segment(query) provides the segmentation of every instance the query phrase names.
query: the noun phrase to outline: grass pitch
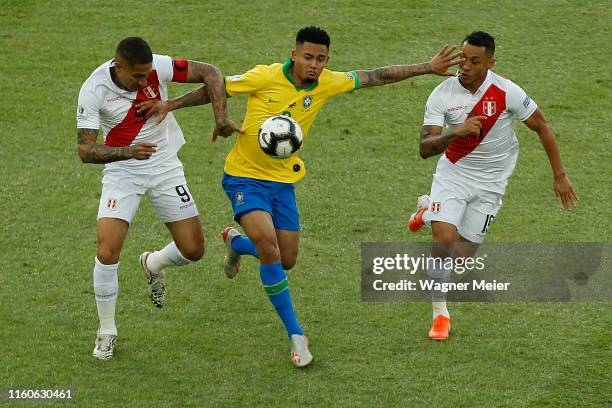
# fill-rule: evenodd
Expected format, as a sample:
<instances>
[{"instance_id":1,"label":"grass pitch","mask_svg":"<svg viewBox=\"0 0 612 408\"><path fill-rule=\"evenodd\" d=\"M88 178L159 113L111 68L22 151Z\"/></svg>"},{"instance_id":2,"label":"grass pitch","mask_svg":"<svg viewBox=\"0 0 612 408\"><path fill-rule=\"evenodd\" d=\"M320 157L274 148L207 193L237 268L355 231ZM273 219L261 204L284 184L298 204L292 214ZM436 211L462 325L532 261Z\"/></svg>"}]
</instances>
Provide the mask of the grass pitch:
<instances>
[{"instance_id":1,"label":"grass pitch","mask_svg":"<svg viewBox=\"0 0 612 408\"><path fill-rule=\"evenodd\" d=\"M581 199L577 210L566 214L554 199L550 168L536 134L519 124L520 159L505 196L503 208L486 240L490 242L610 242L611 224L609 113L612 109L609 42L611 14L609 1L543 1L529 7L523 2L444 2L442 6L424 1L372 2L314 1L292 6L285 2L109 2L77 1L53 2L0 0L0 71L2 104L0 166L1 260L0 265L0 388L73 388L78 406L475 406L603 406L612 404L610 382L610 303L481 303L451 304L454 336L445 344L427 341L431 305L423 303L366 304L360 301L359 247L361 242L429 241L428 233L409 237L404 224L418 194L428 191L436 160L420 160L417 145L425 100L441 77L419 77L397 84L337 97L322 110L302 154L309 172L297 189L303 229L300 258L289 279L300 321L312 341L316 364L307 370L295 370L290 363L284 331L262 291L255 261L245 259L240 277L228 282L220 271L224 248L217 233L231 221L230 207L220 185L224 157L234 141L209 142L213 121L209 106L176 113L188 141L181 154L190 188L198 202L207 240L207 255L200 263L169 271L167 307L157 311L149 302L137 258L142 251L163 247L170 236L145 200L131 228L121 258L117 312L119 336L114 360L101 363L90 356L97 324L91 277L95 248L95 222L102 166L81 164L76 153L75 111L79 87L95 67L111 57L119 39L136 34L148 40L155 52L211 62L227 74L242 73L256 64L284 61L291 49L297 29L314 23L328 29L332 38L330 69L348 70L426 61L445 43L459 43L470 30L488 30L498 39L496 71L520 84L542 109L555 130L567 170ZM232 119L242 120L247 98L237 97L229 102ZM172 85L173 97L188 91L188 86Z\"/></svg>"}]
</instances>

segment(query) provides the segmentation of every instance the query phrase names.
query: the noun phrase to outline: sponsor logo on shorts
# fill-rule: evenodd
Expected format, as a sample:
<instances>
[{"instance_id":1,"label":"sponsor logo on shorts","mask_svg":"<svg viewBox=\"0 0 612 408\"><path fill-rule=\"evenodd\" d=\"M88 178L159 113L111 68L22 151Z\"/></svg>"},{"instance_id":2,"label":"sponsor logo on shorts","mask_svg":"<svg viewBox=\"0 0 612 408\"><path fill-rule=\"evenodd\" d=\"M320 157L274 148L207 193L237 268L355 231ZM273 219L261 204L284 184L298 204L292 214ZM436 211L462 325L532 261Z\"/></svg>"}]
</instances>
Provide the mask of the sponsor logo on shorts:
<instances>
[{"instance_id":1,"label":"sponsor logo on shorts","mask_svg":"<svg viewBox=\"0 0 612 408\"><path fill-rule=\"evenodd\" d=\"M531 101L530 97L527 95L523 102L523 106L526 108L528 107Z\"/></svg>"},{"instance_id":2,"label":"sponsor logo on shorts","mask_svg":"<svg viewBox=\"0 0 612 408\"><path fill-rule=\"evenodd\" d=\"M188 208L194 205L193 201L192 201L188 203L179 207L179 210L183 210Z\"/></svg>"},{"instance_id":3,"label":"sponsor logo on shorts","mask_svg":"<svg viewBox=\"0 0 612 408\"><path fill-rule=\"evenodd\" d=\"M431 209L432 213L436 214L440 212L441 208L441 203L439 202L433 202L431 206Z\"/></svg>"},{"instance_id":4,"label":"sponsor logo on shorts","mask_svg":"<svg viewBox=\"0 0 612 408\"><path fill-rule=\"evenodd\" d=\"M118 200L116 199L108 199L107 204L107 208L110 210L115 210L118 204Z\"/></svg>"},{"instance_id":5,"label":"sponsor logo on shorts","mask_svg":"<svg viewBox=\"0 0 612 408\"><path fill-rule=\"evenodd\" d=\"M235 197L236 197L237 206L238 205L240 205L244 203L244 193L242 192L237 192Z\"/></svg>"}]
</instances>

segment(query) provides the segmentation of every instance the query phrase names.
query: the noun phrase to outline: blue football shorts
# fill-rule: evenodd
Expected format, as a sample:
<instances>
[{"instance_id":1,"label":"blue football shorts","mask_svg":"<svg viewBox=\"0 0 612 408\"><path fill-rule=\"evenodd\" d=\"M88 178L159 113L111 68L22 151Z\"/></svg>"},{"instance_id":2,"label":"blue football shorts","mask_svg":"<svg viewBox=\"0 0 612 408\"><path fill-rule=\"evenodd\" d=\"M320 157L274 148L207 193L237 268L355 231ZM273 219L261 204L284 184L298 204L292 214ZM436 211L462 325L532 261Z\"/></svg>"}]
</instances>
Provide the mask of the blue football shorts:
<instances>
[{"instance_id":1,"label":"blue football shorts","mask_svg":"<svg viewBox=\"0 0 612 408\"><path fill-rule=\"evenodd\" d=\"M296 201L294 184L269 181L243 177L232 176L225 173L221 184L225 192L231 202L235 220L239 223L241 216L255 210L262 210L267 212L271 215L275 228L279 230L300 231L299 212Z\"/></svg>"}]
</instances>

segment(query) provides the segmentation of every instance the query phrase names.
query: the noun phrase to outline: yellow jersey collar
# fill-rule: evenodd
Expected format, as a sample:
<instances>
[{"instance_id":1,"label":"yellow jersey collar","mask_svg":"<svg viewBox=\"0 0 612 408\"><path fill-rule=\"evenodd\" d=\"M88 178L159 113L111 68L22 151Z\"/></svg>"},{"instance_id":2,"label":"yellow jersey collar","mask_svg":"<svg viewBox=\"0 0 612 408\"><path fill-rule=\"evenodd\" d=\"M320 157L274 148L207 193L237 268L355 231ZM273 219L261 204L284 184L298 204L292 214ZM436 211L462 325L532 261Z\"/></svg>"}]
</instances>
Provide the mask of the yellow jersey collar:
<instances>
[{"instance_id":1,"label":"yellow jersey collar","mask_svg":"<svg viewBox=\"0 0 612 408\"><path fill-rule=\"evenodd\" d=\"M296 85L294 78L292 77L290 73L290 69L293 64L291 58L289 58L283 63L282 68L283 72L288 81L292 83L297 91L304 90L311 90L318 85L318 80L312 83L305 87L303 87Z\"/></svg>"}]
</instances>

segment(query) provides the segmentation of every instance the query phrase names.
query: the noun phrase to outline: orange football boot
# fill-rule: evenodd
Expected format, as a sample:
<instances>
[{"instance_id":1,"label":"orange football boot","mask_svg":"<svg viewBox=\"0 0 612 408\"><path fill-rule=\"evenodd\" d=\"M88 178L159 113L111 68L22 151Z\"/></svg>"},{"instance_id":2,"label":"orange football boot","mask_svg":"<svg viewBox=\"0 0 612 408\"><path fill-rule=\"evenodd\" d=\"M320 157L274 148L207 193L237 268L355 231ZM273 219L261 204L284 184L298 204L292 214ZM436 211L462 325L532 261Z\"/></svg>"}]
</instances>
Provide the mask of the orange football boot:
<instances>
[{"instance_id":1,"label":"orange football boot","mask_svg":"<svg viewBox=\"0 0 612 408\"><path fill-rule=\"evenodd\" d=\"M418 197L417 204L417 211L411 215L407 224L407 227L410 232L415 232L422 228L425 224L423 218L423 214L428 210L429 206L430 197L427 195L423 195Z\"/></svg>"},{"instance_id":2,"label":"orange football boot","mask_svg":"<svg viewBox=\"0 0 612 408\"><path fill-rule=\"evenodd\" d=\"M439 315L434 319L432 327L428 334L429 338L433 340L443 340L448 339L449 335L450 327L450 319L443 315Z\"/></svg>"},{"instance_id":3,"label":"orange football boot","mask_svg":"<svg viewBox=\"0 0 612 408\"><path fill-rule=\"evenodd\" d=\"M407 224L408 230L411 232L415 232L422 228L425 224L424 220L423 219L423 215L427 209L428 208L423 208L418 211L419 212L414 213L411 215Z\"/></svg>"}]
</instances>

